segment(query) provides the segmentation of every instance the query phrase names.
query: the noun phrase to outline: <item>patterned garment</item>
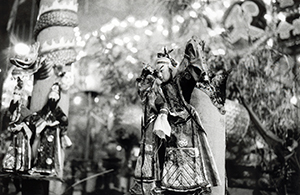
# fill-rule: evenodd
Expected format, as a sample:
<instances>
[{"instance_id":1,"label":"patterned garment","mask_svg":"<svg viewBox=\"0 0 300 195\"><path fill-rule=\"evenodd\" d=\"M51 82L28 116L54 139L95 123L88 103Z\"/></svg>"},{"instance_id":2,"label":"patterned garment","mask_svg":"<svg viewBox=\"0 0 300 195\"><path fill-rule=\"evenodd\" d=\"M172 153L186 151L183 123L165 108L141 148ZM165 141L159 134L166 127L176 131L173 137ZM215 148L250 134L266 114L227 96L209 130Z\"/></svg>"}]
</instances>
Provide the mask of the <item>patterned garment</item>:
<instances>
[{"instance_id":1,"label":"patterned garment","mask_svg":"<svg viewBox=\"0 0 300 195\"><path fill-rule=\"evenodd\" d=\"M34 163L34 167L32 169L34 172L44 174L55 174L55 156L56 146L57 140L58 142L56 133L57 129L56 127L46 127L40 138L40 143L37 149L38 153L37 152L37 157Z\"/></svg>"},{"instance_id":2,"label":"patterned garment","mask_svg":"<svg viewBox=\"0 0 300 195\"><path fill-rule=\"evenodd\" d=\"M60 177L62 176L63 160L63 155L64 153L61 142L62 142L62 138L66 133L68 124L68 120L66 116L62 111L60 107L58 107L52 112L48 112L47 116L46 118L44 114L40 114L44 119L52 121L52 122L59 121L59 124L54 126L46 126L42 131L39 138L37 138L39 143L36 149L37 151L37 156L34 161L32 168L33 173L48 174L54 175Z\"/></svg>"},{"instance_id":3,"label":"patterned garment","mask_svg":"<svg viewBox=\"0 0 300 195\"><path fill-rule=\"evenodd\" d=\"M7 172L12 172L16 171L20 172L24 172L28 171L31 167L31 148L28 140L23 131L21 131L14 134L13 137L12 141L4 157L3 162L3 170Z\"/></svg>"},{"instance_id":4,"label":"patterned garment","mask_svg":"<svg viewBox=\"0 0 300 195\"><path fill-rule=\"evenodd\" d=\"M216 167L207 139L205 132L198 117L197 113L193 107L185 103L180 97L178 86L175 82L171 81L161 86L167 103L162 105L169 109L168 121L172 129L171 136L162 141L158 137L153 134L153 125L157 116L153 110L148 109L146 124L143 134L143 138L141 144L141 153L136 164L135 175L137 182L134 187L135 191L131 193L138 194L149 190L149 194L174 194L178 193L191 194L199 194L206 191L209 191L211 186L217 186L220 182ZM155 187L150 190L144 187L151 185Z\"/></svg>"}]
</instances>

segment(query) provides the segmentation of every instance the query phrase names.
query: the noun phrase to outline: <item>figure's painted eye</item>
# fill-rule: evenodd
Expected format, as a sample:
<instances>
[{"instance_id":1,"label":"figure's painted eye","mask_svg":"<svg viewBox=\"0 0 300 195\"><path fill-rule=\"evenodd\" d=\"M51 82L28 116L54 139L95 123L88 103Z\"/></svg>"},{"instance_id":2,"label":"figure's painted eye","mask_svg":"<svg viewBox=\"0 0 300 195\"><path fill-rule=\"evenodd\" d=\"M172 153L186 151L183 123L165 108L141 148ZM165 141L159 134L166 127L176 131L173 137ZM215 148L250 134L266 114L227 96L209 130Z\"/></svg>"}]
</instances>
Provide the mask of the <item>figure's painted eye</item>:
<instances>
[{"instance_id":1,"label":"figure's painted eye","mask_svg":"<svg viewBox=\"0 0 300 195\"><path fill-rule=\"evenodd\" d=\"M164 54L160 53L159 54L158 52L157 57L160 58L164 57Z\"/></svg>"}]
</instances>

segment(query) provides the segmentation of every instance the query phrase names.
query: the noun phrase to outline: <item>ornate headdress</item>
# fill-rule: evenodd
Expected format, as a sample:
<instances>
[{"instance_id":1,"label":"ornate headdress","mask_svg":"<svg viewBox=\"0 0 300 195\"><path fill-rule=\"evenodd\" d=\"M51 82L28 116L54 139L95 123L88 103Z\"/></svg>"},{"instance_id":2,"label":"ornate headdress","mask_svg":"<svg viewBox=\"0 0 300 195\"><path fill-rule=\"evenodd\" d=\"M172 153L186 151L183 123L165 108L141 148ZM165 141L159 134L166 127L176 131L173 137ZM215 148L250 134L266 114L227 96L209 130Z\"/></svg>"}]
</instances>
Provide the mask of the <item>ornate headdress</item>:
<instances>
[{"instance_id":1,"label":"ornate headdress","mask_svg":"<svg viewBox=\"0 0 300 195\"><path fill-rule=\"evenodd\" d=\"M162 53L157 53L157 57L160 58L165 57L169 59L170 59L171 63L173 67L176 67L178 63L170 56L170 53L174 50L172 49L168 51L166 47L164 47L164 52Z\"/></svg>"}]
</instances>

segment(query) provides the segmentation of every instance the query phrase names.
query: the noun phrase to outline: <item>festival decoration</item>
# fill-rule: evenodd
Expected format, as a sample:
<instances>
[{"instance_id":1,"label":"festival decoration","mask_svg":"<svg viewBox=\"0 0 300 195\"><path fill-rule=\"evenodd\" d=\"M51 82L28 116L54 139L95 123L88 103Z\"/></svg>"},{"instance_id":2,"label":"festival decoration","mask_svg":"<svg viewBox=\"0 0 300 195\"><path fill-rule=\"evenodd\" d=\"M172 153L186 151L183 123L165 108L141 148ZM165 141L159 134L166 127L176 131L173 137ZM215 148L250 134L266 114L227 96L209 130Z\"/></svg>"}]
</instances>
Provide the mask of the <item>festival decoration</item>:
<instances>
[{"instance_id":1,"label":"festival decoration","mask_svg":"<svg viewBox=\"0 0 300 195\"><path fill-rule=\"evenodd\" d=\"M299 53L300 37L300 25L299 2L291 0L289 1L285 1L277 0L274 6L276 9L278 20L276 30L277 39L282 51L288 54L294 55L298 53Z\"/></svg>"},{"instance_id":2,"label":"festival decoration","mask_svg":"<svg viewBox=\"0 0 300 195\"><path fill-rule=\"evenodd\" d=\"M51 87L54 82L58 82L60 85L62 90L62 101L67 101L67 91L73 83L71 68L72 63L76 60L75 42L74 29L78 24L78 18L77 14L78 8L77 0L67 0L63 1L55 0L43 0L39 2L39 10L35 30L35 38L40 44L39 56L44 58L45 62L38 71L34 74L35 83L32 94L32 101L31 110L36 111L40 110L43 107L47 100L47 89L44 93L40 94L40 92ZM68 109L68 104L60 105L66 113Z\"/></svg>"},{"instance_id":3,"label":"festival decoration","mask_svg":"<svg viewBox=\"0 0 300 195\"><path fill-rule=\"evenodd\" d=\"M40 42L41 47L40 50L40 56L43 56L46 60L46 64L40 68L39 72L35 74L35 79L45 79L49 77L53 73L51 68L58 69L60 73L62 71L64 72L68 70L61 70L65 65L69 65L74 62L77 54L74 48L75 44L74 33L73 28L78 25L78 20L77 13L78 5L76 0L70 0L61 2L57 0L51 1L40 1L40 7L39 12L37 18L37 23L34 30L37 42Z\"/></svg>"},{"instance_id":4,"label":"festival decoration","mask_svg":"<svg viewBox=\"0 0 300 195\"><path fill-rule=\"evenodd\" d=\"M245 1L239 1L232 4L226 11L223 17L223 22L224 27L227 31L228 37L228 41L234 46L236 50L245 49L249 44L254 42L264 35L266 26L266 21L264 17L266 13L266 9L264 3L260 0L247 0Z\"/></svg>"}]
</instances>

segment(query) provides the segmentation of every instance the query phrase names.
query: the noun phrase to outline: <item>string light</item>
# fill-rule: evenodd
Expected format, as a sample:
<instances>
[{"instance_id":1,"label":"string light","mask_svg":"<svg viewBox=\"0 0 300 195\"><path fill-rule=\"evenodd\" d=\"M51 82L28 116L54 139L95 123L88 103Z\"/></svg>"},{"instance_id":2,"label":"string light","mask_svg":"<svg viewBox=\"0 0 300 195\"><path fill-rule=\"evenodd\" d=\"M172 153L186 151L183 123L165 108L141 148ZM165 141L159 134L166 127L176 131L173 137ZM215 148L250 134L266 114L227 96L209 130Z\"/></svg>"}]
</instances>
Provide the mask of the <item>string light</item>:
<instances>
[{"instance_id":1,"label":"string light","mask_svg":"<svg viewBox=\"0 0 300 195\"><path fill-rule=\"evenodd\" d=\"M109 49L110 49L114 46L113 45L112 43L108 43L107 45L106 43L106 47Z\"/></svg>"},{"instance_id":2,"label":"string light","mask_svg":"<svg viewBox=\"0 0 300 195\"><path fill-rule=\"evenodd\" d=\"M120 95L118 94L117 94L113 97L117 100L119 100L120 99Z\"/></svg>"},{"instance_id":3,"label":"string light","mask_svg":"<svg viewBox=\"0 0 300 195\"><path fill-rule=\"evenodd\" d=\"M190 17L195 18L199 17L198 16L196 12L194 11L190 11L189 13Z\"/></svg>"},{"instance_id":4,"label":"string light","mask_svg":"<svg viewBox=\"0 0 300 195\"><path fill-rule=\"evenodd\" d=\"M290 103L294 105L297 105L298 100L296 96L295 95L290 99Z\"/></svg>"},{"instance_id":5,"label":"string light","mask_svg":"<svg viewBox=\"0 0 300 195\"><path fill-rule=\"evenodd\" d=\"M133 47L129 50L133 53L137 53L138 51L138 49Z\"/></svg>"},{"instance_id":6,"label":"string light","mask_svg":"<svg viewBox=\"0 0 300 195\"><path fill-rule=\"evenodd\" d=\"M141 28L143 27L143 25L142 21L138 20L139 21L136 21L134 25L136 26L134 27Z\"/></svg>"},{"instance_id":7,"label":"string light","mask_svg":"<svg viewBox=\"0 0 300 195\"><path fill-rule=\"evenodd\" d=\"M133 38L135 41L140 41L141 37L138 35L134 35Z\"/></svg>"},{"instance_id":8,"label":"string light","mask_svg":"<svg viewBox=\"0 0 300 195\"><path fill-rule=\"evenodd\" d=\"M195 2L191 5L192 7L192 8L197 10L198 9L202 6L201 5L199 2Z\"/></svg>"},{"instance_id":9,"label":"string light","mask_svg":"<svg viewBox=\"0 0 300 195\"><path fill-rule=\"evenodd\" d=\"M119 26L120 25L120 21L116 18L114 18L111 20L111 24L115 26Z\"/></svg>"},{"instance_id":10,"label":"string light","mask_svg":"<svg viewBox=\"0 0 300 195\"><path fill-rule=\"evenodd\" d=\"M224 31L225 33L225 29L220 27L216 27L214 30L217 35L219 35L223 33Z\"/></svg>"},{"instance_id":11,"label":"string light","mask_svg":"<svg viewBox=\"0 0 300 195\"><path fill-rule=\"evenodd\" d=\"M14 46L14 51L15 49L16 54L21 55L25 55L29 54L30 50L30 47L27 45L23 43L19 43Z\"/></svg>"},{"instance_id":12,"label":"string light","mask_svg":"<svg viewBox=\"0 0 300 195\"><path fill-rule=\"evenodd\" d=\"M132 72L128 73L127 77L129 78L127 79L132 79L134 76Z\"/></svg>"},{"instance_id":13,"label":"string light","mask_svg":"<svg viewBox=\"0 0 300 195\"><path fill-rule=\"evenodd\" d=\"M79 51L77 56L76 59L77 60L79 60L83 57L87 55L87 53L86 52L81 50L82 51Z\"/></svg>"},{"instance_id":14,"label":"string light","mask_svg":"<svg viewBox=\"0 0 300 195\"><path fill-rule=\"evenodd\" d=\"M124 43L129 43L130 42L130 38L128 37L124 37L123 39Z\"/></svg>"},{"instance_id":15,"label":"string light","mask_svg":"<svg viewBox=\"0 0 300 195\"><path fill-rule=\"evenodd\" d=\"M183 16L178 15L176 17L177 22L182 23L186 20L182 17Z\"/></svg>"},{"instance_id":16,"label":"string light","mask_svg":"<svg viewBox=\"0 0 300 195\"><path fill-rule=\"evenodd\" d=\"M100 39L104 41L105 40L106 40L105 34L104 36L103 33L100 37Z\"/></svg>"},{"instance_id":17,"label":"string light","mask_svg":"<svg viewBox=\"0 0 300 195\"><path fill-rule=\"evenodd\" d=\"M110 118L114 117L114 116L113 112L110 112L109 115Z\"/></svg>"},{"instance_id":18,"label":"string light","mask_svg":"<svg viewBox=\"0 0 300 195\"><path fill-rule=\"evenodd\" d=\"M77 31L73 34L77 37L79 37L81 33L78 31Z\"/></svg>"},{"instance_id":19,"label":"string light","mask_svg":"<svg viewBox=\"0 0 300 195\"><path fill-rule=\"evenodd\" d=\"M273 0L263 0L266 5L271 5L271 1Z\"/></svg>"},{"instance_id":20,"label":"string light","mask_svg":"<svg viewBox=\"0 0 300 195\"><path fill-rule=\"evenodd\" d=\"M150 20L150 21L154 23L158 21L158 18L156 16L152 16Z\"/></svg>"},{"instance_id":21,"label":"string light","mask_svg":"<svg viewBox=\"0 0 300 195\"><path fill-rule=\"evenodd\" d=\"M220 55L225 55L225 53L226 53L224 49L218 49L219 56Z\"/></svg>"},{"instance_id":22,"label":"string light","mask_svg":"<svg viewBox=\"0 0 300 195\"><path fill-rule=\"evenodd\" d=\"M129 54L126 58L126 61L128 61L132 63L133 64L137 63L138 62L135 58L130 55Z\"/></svg>"},{"instance_id":23,"label":"string light","mask_svg":"<svg viewBox=\"0 0 300 195\"><path fill-rule=\"evenodd\" d=\"M297 56L297 61L300 62L300 55Z\"/></svg>"},{"instance_id":24,"label":"string light","mask_svg":"<svg viewBox=\"0 0 300 195\"><path fill-rule=\"evenodd\" d=\"M122 21L120 24L121 27L126 28L128 25L126 21Z\"/></svg>"},{"instance_id":25,"label":"string light","mask_svg":"<svg viewBox=\"0 0 300 195\"><path fill-rule=\"evenodd\" d=\"M90 34L86 34L84 37L86 40L90 38Z\"/></svg>"},{"instance_id":26,"label":"string light","mask_svg":"<svg viewBox=\"0 0 300 195\"><path fill-rule=\"evenodd\" d=\"M286 17L281 11L277 16L278 19L282 21L286 21Z\"/></svg>"},{"instance_id":27,"label":"string light","mask_svg":"<svg viewBox=\"0 0 300 195\"><path fill-rule=\"evenodd\" d=\"M116 148L117 151L121 151L122 149L123 148L119 145L117 145Z\"/></svg>"},{"instance_id":28,"label":"string light","mask_svg":"<svg viewBox=\"0 0 300 195\"><path fill-rule=\"evenodd\" d=\"M267 21L267 22L271 22L272 20L272 16L269 14L265 14L264 17Z\"/></svg>"},{"instance_id":29,"label":"string light","mask_svg":"<svg viewBox=\"0 0 300 195\"><path fill-rule=\"evenodd\" d=\"M274 42L273 39L269 39L267 42L267 44L269 47L273 47Z\"/></svg>"},{"instance_id":30,"label":"string light","mask_svg":"<svg viewBox=\"0 0 300 195\"><path fill-rule=\"evenodd\" d=\"M164 23L164 19L163 18L159 18L157 22L159 24L163 24Z\"/></svg>"},{"instance_id":31,"label":"string light","mask_svg":"<svg viewBox=\"0 0 300 195\"><path fill-rule=\"evenodd\" d=\"M230 5L230 1L223 1L223 4L225 8L229 8L231 4Z\"/></svg>"},{"instance_id":32,"label":"string light","mask_svg":"<svg viewBox=\"0 0 300 195\"><path fill-rule=\"evenodd\" d=\"M82 41L77 42L77 46L82 47L84 47L86 43L86 42L82 40Z\"/></svg>"},{"instance_id":33,"label":"string light","mask_svg":"<svg viewBox=\"0 0 300 195\"><path fill-rule=\"evenodd\" d=\"M112 24L107 24L103 26L102 26L100 30L101 32L105 33L111 31L114 27L114 25Z\"/></svg>"},{"instance_id":34,"label":"string light","mask_svg":"<svg viewBox=\"0 0 300 195\"><path fill-rule=\"evenodd\" d=\"M145 29L145 34L149 36L152 36L153 34L153 32L152 31L147 29L146 31Z\"/></svg>"},{"instance_id":35,"label":"string light","mask_svg":"<svg viewBox=\"0 0 300 195\"><path fill-rule=\"evenodd\" d=\"M114 43L121 46L124 45L123 39L122 41L120 38L115 38Z\"/></svg>"},{"instance_id":36,"label":"string light","mask_svg":"<svg viewBox=\"0 0 300 195\"><path fill-rule=\"evenodd\" d=\"M180 29L181 28L177 25L173 25L175 26L172 26L172 31L175 33L179 31Z\"/></svg>"},{"instance_id":37,"label":"string light","mask_svg":"<svg viewBox=\"0 0 300 195\"><path fill-rule=\"evenodd\" d=\"M73 100L73 103L76 105L80 105L82 102L82 97L80 96L75 96Z\"/></svg>"},{"instance_id":38,"label":"string light","mask_svg":"<svg viewBox=\"0 0 300 195\"><path fill-rule=\"evenodd\" d=\"M76 37L76 41L79 42L82 40L82 37L78 36L80 37Z\"/></svg>"},{"instance_id":39,"label":"string light","mask_svg":"<svg viewBox=\"0 0 300 195\"><path fill-rule=\"evenodd\" d=\"M133 23L135 22L135 18L133 16L129 16L127 19L128 22Z\"/></svg>"},{"instance_id":40,"label":"string light","mask_svg":"<svg viewBox=\"0 0 300 195\"><path fill-rule=\"evenodd\" d=\"M100 99L99 97L95 97L94 100L95 103L97 103L101 100Z\"/></svg>"},{"instance_id":41,"label":"string light","mask_svg":"<svg viewBox=\"0 0 300 195\"><path fill-rule=\"evenodd\" d=\"M79 30L79 27L74 27L73 31L76 32L80 31Z\"/></svg>"},{"instance_id":42,"label":"string light","mask_svg":"<svg viewBox=\"0 0 300 195\"><path fill-rule=\"evenodd\" d=\"M150 23L148 21L144 20L143 19L142 24L144 27L148 25Z\"/></svg>"},{"instance_id":43,"label":"string light","mask_svg":"<svg viewBox=\"0 0 300 195\"><path fill-rule=\"evenodd\" d=\"M98 37L98 31L95 31L91 34L96 37L97 35Z\"/></svg>"},{"instance_id":44,"label":"string light","mask_svg":"<svg viewBox=\"0 0 300 195\"><path fill-rule=\"evenodd\" d=\"M165 28L161 25L158 25L157 28L158 31L163 31L164 29Z\"/></svg>"},{"instance_id":45,"label":"string light","mask_svg":"<svg viewBox=\"0 0 300 195\"><path fill-rule=\"evenodd\" d=\"M162 33L164 36L168 36L169 35L169 31L167 30L163 30Z\"/></svg>"},{"instance_id":46,"label":"string light","mask_svg":"<svg viewBox=\"0 0 300 195\"><path fill-rule=\"evenodd\" d=\"M128 49L129 49L133 48L133 43L129 42L128 42L126 46Z\"/></svg>"}]
</instances>

